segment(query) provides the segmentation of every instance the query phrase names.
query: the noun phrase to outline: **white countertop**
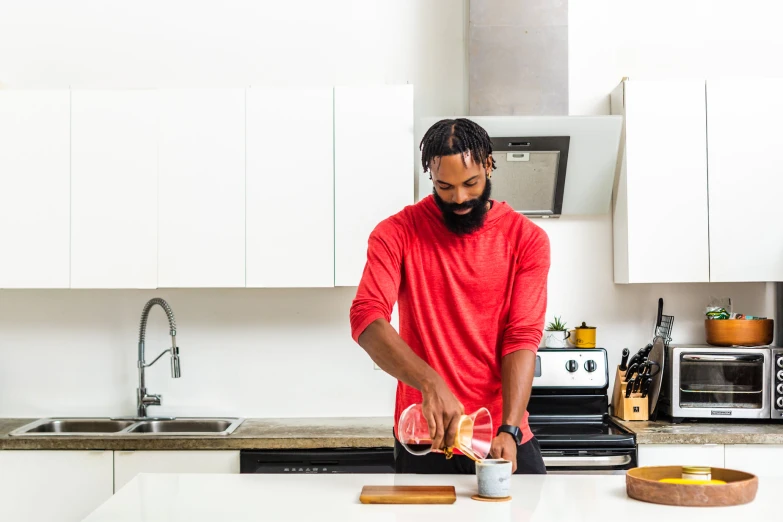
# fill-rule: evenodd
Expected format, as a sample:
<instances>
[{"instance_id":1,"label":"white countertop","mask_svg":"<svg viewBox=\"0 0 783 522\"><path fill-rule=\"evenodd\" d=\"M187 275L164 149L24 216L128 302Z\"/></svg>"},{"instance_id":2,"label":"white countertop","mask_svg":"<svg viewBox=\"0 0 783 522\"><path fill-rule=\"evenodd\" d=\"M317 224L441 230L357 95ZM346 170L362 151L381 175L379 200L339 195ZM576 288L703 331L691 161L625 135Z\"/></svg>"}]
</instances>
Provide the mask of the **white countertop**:
<instances>
[{"instance_id":1,"label":"white countertop","mask_svg":"<svg viewBox=\"0 0 783 522\"><path fill-rule=\"evenodd\" d=\"M543 521L606 521L621 516L635 522L685 520L698 515L709 517L710 522L746 520L767 520L775 514L783 484L782 478L760 478L758 493L754 502L741 506L714 508L685 508L644 503L626 497L625 475L579 475L513 476L511 502L489 503L474 501L469 497L476 492L476 476L414 475L298 475L142 474L135 478L87 518L84 522L127 522L176 521L181 522L313 520L368 521L411 521L432 522L436 520L502 522ZM358 498L363 485L393 485L455 485L458 497L456 503L449 505L361 505Z\"/></svg>"}]
</instances>

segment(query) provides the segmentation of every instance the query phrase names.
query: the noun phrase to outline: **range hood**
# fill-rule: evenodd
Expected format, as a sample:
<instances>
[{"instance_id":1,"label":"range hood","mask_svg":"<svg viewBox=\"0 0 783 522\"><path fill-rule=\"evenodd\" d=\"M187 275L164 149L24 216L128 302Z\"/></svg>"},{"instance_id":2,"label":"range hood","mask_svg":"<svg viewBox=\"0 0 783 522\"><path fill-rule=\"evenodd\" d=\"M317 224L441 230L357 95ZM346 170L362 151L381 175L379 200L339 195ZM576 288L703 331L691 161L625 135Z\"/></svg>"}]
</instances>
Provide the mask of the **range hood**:
<instances>
[{"instance_id":1,"label":"range hood","mask_svg":"<svg viewBox=\"0 0 783 522\"><path fill-rule=\"evenodd\" d=\"M507 201L516 211L531 217L558 217L562 215L592 215L609 213L622 126L622 116L464 116L485 128L493 141L493 156L498 168L493 174L493 199ZM418 152L416 200L422 199L432 192L432 183L422 169ZM416 127L417 145L428 128L441 119L455 116L420 118Z\"/></svg>"}]
</instances>

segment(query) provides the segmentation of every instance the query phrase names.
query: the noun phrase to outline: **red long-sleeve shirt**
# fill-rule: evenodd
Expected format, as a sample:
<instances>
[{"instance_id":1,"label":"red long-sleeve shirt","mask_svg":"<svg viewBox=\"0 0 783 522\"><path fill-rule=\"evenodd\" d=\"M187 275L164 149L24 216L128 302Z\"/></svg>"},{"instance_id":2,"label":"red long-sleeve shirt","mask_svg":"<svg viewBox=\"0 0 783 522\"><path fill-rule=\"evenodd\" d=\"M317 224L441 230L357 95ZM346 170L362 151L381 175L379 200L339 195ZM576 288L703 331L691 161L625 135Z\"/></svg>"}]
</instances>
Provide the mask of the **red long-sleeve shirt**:
<instances>
[{"instance_id":1,"label":"red long-sleeve shirt","mask_svg":"<svg viewBox=\"0 0 783 522\"><path fill-rule=\"evenodd\" d=\"M389 320L395 302L399 303L399 334L412 350L442 377L468 413L486 406L492 415L495 430L502 422L501 357L518 350L537 351L542 336L547 297L547 280L550 263L549 239L543 230L505 203L494 201L483 226L471 234L457 235L446 228L441 212L431 195L378 224L369 238L366 266L349 314L354 341L377 318ZM401 412L410 405L422 401L421 392L398 381L395 411L395 426ZM532 437L526 412L520 425L525 443Z\"/></svg>"}]
</instances>

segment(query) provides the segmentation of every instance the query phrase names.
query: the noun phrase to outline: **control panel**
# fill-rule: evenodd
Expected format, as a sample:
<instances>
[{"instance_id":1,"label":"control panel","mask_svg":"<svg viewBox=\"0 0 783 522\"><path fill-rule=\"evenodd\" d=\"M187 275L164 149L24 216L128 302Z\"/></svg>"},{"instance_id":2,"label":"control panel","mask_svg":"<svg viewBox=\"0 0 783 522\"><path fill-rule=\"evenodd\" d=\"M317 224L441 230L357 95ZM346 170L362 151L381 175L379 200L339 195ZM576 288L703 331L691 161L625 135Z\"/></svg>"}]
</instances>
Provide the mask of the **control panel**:
<instances>
[{"instance_id":1,"label":"control panel","mask_svg":"<svg viewBox=\"0 0 783 522\"><path fill-rule=\"evenodd\" d=\"M537 352L536 369L532 387L562 387L585 388L601 388L608 385L608 367L606 350L602 348L595 348L591 349L541 349Z\"/></svg>"},{"instance_id":2,"label":"control panel","mask_svg":"<svg viewBox=\"0 0 783 522\"><path fill-rule=\"evenodd\" d=\"M771 416L775 419L783 419L783 348L777 349L772 348L772 368L773 376L771 380L772 395Z\"/></svg>"}]
</instances>

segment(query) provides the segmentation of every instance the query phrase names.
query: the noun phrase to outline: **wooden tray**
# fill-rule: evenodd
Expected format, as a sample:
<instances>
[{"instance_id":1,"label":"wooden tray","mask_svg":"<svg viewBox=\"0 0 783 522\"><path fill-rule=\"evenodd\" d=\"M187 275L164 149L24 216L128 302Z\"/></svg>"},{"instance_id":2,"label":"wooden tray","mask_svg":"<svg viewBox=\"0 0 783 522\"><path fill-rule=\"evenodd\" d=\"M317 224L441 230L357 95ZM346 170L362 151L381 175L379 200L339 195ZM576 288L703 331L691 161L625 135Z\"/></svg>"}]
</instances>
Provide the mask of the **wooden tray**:
<instances>
[{"instance_id":1,"label":"wooden tray","mask_svg":"<svg viewBox=\"0 0 783 522\"><path fill-rule=\"evenodd\" d=\"M364 504L452 504L457 500L454 486L406 486L398 485L396 486L364 486L360 496L360 502Z\"/></svg>"},{"instance_id":2,"label":"wooden tray","mask_svg":"<svg viewBox=\"0 0 783 522\"><path fill-rule=\"evenodd\" d=\"M626 489L629 497L646 502L669 505L684 506L729 506L749 503L755 498L758 486L758 479L754 474L723 468L711 468L712 479L727 481L726 485L691 485L662 483L657 481L664 478L681 478L682 466L658 466L656 467L640 467L629 470L626 475Z\"/></svg>"}]
</instances>

